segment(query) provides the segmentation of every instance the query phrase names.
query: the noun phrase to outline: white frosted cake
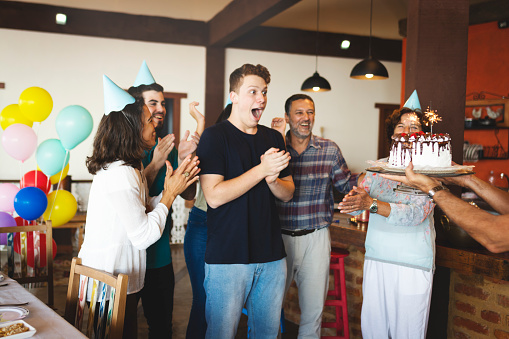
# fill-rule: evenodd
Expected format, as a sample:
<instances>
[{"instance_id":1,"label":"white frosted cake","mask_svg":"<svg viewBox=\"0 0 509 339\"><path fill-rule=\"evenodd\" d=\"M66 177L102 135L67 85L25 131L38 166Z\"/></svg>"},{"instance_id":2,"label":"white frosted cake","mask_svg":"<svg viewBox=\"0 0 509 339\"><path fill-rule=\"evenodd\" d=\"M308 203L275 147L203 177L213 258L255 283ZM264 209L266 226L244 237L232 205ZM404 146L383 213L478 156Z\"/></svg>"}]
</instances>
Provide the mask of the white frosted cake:
<instances>
[{"instance_id":1,"label":"white frosted cake","mask_svg":"<svg viewBox=\"0 0 509 339\"><path fill-rule=\"evenodd\" d=\"M405 134L407 133L395 134L392 138L392 142L388 166L398 168L406 168L411 160L415 169L438 168L451 167L452 156L450 138L449 134L435 134L420 132L419 133Z\"/></svg>"}]
</instances>

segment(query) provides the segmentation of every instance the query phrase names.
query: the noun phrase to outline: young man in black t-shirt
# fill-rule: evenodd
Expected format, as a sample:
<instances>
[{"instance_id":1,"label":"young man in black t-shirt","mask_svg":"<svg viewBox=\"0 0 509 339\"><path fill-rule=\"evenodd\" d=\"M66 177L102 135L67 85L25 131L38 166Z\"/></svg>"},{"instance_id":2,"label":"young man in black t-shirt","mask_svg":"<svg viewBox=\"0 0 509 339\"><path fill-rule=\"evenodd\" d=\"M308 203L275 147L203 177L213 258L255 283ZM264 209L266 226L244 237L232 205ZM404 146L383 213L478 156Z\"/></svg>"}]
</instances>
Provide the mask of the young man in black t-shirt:
<instances>
[{"instance_id":1,"label":"young man in black t-shirt","mask_svg":"<svg viewBox=\"0 0 509 339\"><path fill-rule=\"evenodd\" d=\"M201 164L200 182L208 205L207 215L208 237L205 258L205 277L207 333L205 338L234 338L244 303L247 310L251 335L257 338L275 338L278 333L286 276L286 258L275 199L286 201L291 200L295 188L287 166L290 160L281 133L258 124L267 102L267 86L270 81L270 75L267 69L260 65L245 64L230 75L230 98L232 102L232 112L230 118L205 130L197 151Z\"/></svg>"}]
</instances>

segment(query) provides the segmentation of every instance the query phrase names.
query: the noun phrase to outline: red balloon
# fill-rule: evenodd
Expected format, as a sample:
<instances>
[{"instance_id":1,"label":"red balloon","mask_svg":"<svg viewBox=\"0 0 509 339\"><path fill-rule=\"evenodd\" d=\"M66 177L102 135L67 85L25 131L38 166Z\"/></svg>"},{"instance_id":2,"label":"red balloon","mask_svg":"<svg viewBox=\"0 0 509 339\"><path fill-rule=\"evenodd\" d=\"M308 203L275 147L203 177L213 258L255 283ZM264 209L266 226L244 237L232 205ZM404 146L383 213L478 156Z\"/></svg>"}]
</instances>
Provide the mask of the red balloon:
<instances>
[{"instance_id":1,"label":"red balloon","mask_svg":"<svg viewBox=\"0 0 509 339\"><path fill-rule=\"evenodd\" d=\"M34 268L34 253L33 236L33 232L27 232L27 265ZM46 234L40 232L40 267L45 267L47 263L46 256ZM14 249L16 253L20 253L20 234L16 233L14 237ZM54 239L52 239L53 255L53 260L56 256L57 248L56 243Z\"/></svg>"},{"instance_id":2,"label":"red balloon","mask_svg":"<svg viewBox=\"0 0 509 339\"><path fill-rule=\"evenodd\" d=\"M20 182L20 189L27 187L37 187L43 191L47 195L51 187L51 183L47 176L41 171L35 171L33 170L26 173L22 178Z\"/></svg>"}]
</instances>

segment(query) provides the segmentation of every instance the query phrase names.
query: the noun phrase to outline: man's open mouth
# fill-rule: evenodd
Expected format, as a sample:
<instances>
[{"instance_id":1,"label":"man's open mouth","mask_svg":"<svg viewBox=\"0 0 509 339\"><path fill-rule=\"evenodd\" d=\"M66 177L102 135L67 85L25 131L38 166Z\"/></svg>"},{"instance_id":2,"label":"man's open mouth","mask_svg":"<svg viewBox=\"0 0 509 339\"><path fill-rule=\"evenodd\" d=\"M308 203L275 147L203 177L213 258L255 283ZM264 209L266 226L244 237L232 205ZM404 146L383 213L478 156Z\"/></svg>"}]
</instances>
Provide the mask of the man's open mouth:
<instances>
[{"instance_id":1,"label":"man's open mouth","mask_svg":"<svg viewBox=\"0 0 509 339\"><path fill-rule=\"evenodd\" d=\"M252 109L252 114L255 118L255 119L259 120L263 112L263 109L259 108L255 109Z\"/></svg>"}]
</instances>

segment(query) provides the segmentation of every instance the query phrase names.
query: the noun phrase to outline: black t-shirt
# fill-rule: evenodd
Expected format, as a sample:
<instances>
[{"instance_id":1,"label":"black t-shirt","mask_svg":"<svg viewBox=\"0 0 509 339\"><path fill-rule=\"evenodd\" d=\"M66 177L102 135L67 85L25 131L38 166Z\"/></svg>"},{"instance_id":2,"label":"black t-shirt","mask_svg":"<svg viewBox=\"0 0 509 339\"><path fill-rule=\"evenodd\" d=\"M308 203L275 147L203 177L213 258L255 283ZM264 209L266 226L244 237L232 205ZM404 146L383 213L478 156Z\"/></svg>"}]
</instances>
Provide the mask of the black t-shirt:
<instances>
[{"instance_id":1,"label":"black t-shirt","mask_svg":"<svg viewBox=\"0 0 509 339\"><path fill-rule=\"evenodd\" d=\"M205 257L205 262L209 264L244 264L269 262L279 260L286 256L281 235L280 223L274 197L265 180L262 180L242 196L214 209L208 206L207 217L208 236ZM227 120L206 129L201 137L197 152L200 162L201 174L218 174L223 176L225 181L235 178L243 174L260 163L260 157L271 147L285 149L284 141L280 133L264 126L259 125L255 135L243 133ZM287 177L291 174L287 167L280 173L279 178Z\"/></svg>"}]
</instances>

